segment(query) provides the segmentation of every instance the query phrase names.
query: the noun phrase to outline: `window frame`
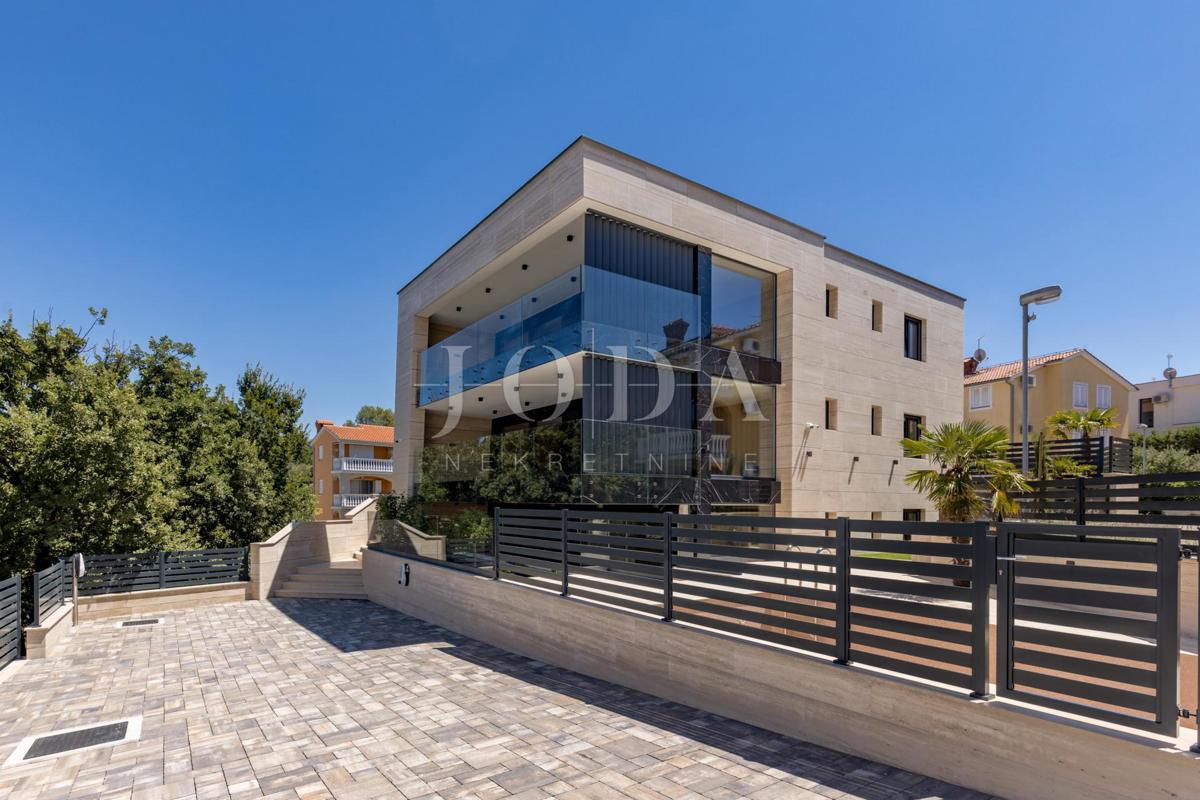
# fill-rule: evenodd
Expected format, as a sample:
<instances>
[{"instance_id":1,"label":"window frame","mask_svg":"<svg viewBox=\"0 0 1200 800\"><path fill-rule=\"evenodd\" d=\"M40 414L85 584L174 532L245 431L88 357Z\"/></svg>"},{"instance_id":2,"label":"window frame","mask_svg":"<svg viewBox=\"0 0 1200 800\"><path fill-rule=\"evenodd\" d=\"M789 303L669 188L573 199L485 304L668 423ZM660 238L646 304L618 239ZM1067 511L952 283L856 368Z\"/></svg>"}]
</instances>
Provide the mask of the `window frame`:
<instances>
[{"instance_id":1,"label":"window frame","mask_svg":"<svg viewBox=\"0 0 1200 800\"><path fill-rule=\"evenodd\" d=\"M1152 396L1151 397L1139 398L1139 414L1138 418L1139 424L1146 424L1150 429L1154 429L1154 405Z\"/></svg>"},{"instance_id":2,"label":"window frame","mask_svg":"<svg viewBox=\"0 0 1200 800\"><path fill-rule=\"evenodd\" d=\"M871 313L871 330L875 332L883 332L884 328L884 322L883 318L884 312L883 302L879 300L872 300Z\"/></svg>"},{"instance_id":3,"label":"window frame","mask_svg":"<svg viewBox=\"0 0 1200 800\"><path fill-rule=\"evenodd\" d=\"M1113 408L1112 395L1112 389L1111 385L1103 384L1096 384L1096 407L1099 409L1109 409ZM1107 402L1102 402L1101 400L1102 392L1107 394Z\"/></svg>"},{"instance_id":4,"label":"window frame","mask_svg":"<svg viewBox=\"0 0 1200 800\"><path fill-rule=\"evenodd\" d=\"M838 319L838 287L831 284L825 284L825 317L831 319Z\"/></svg>"},{"instance_id":5,"label":"window frame","mask_svg":"<svg viewBox=\"0 0 1200 800\"><path fill-rule=\"evenodd\" d=\"M910 314L904 314L904 332L903 347L904 357L913 360L925 362L925 320ZM916 337L909 335L915 326Z\"/></svg>"},{"instance_id":6,"label":"window frame","mask_svg":"<svg viewBox=\"0 0 1200 800\"><path fill-rule=\"evenodd\" d=\"M1072 381L1072 408L1085 410L1089 408L1090 386L1089 382L1079 381ZM1083 402L1081 405L1077 400L1080 387L1083 387Z\"/></svg>"},{"instance_id":7,"label":"window frame","mask_svg":"<svg viewBox=\"0 0 1200 800\"><path fill-rule=\"evenodd\" d=\"M972 411L987 410L992 408L993 395L991 383L985 383L974 385L969 387L968 410ZM985 403L977 404L975 398L977 391L982 395L986 393L986 399Z\"/></svg>"},{"instance_id":8,"label":"window frame","mask_svg":"<svg viewBox=\"0 0 1200 800\"><path fill-rule=\"evenodd\" d=\"M874 436L883 436L883 408L879 405L872 405L870 415L870 434Z\"/></svg>"},{"instance_id":9,"label":"window frame","mask_svg":"<svg viewBox=\"0 0 1200 800\"><path fill-rule=\"evenodd\" d=\"M925 427L925 418L920 415L905 413L903 415L903 434L902 438L911 439L918 442L921 438L922 429ZM910 424L916 424L916 436L909 436L909 428Z\"/></svg>"},{"instance_id":10,"label":"window frame","mask_svg":"<svg viewBox=\"0 0 1200 800\"><path fill-rule=\"evenodd\" d=\"M824 408L824 426L825 430L838 430L838 404L835 398L826 397Z\"/></svg>"}]
</instances>

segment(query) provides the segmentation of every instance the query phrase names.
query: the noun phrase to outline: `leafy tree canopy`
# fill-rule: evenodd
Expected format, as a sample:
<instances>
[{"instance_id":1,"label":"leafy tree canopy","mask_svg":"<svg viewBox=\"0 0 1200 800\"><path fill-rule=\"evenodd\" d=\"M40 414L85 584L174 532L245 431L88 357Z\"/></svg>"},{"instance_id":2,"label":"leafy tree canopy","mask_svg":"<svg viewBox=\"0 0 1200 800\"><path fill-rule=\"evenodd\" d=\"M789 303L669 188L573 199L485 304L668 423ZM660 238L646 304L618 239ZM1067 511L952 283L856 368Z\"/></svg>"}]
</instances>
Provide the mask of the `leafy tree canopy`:
<instances>
[{"instance_id":1,"label":"leafy tree canopy","mask_svg":"<svg viewBox=\"0 0 1200 800\"><path fill-rule=\"evenodd\" d=\"M380 406L368 405L364 405L359 410L353 420L348 420L345 425L375 425L394 426L394 414L392 409Z\"/></svg>"},{"instance_id":2,"label":"leafy tree canopy","mask_svg":"<svg viewBox=\"0 0 1200 800\"><path fill-rule=\"evenodd\" d=\"M260 366L248 367L238 381L236 398L228 396L223 386L209 387L206 374L193 363L195 347L163 337L127 349L91 342L92 334L107 320L107 311L92 309L93 323L84 331L36 320L24 334L10 317L0 325L0 574L30 571L72 552L97 553L237 546L265 538L291 519L311 518L314 508L306 435L300 421L303 393L272 378Z\"/></svg>"}]
</instances>

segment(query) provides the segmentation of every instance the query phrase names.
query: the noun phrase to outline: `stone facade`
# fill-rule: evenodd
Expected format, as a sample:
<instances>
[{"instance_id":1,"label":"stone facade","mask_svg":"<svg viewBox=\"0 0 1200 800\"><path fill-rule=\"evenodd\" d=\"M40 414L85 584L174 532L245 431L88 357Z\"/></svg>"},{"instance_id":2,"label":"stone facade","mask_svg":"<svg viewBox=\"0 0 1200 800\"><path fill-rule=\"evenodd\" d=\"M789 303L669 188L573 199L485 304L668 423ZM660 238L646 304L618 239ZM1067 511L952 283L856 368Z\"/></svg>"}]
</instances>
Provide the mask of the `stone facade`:
<instances>
[{"instance_id":1,"label":"stone facade","mask_svg":"<svg viewBox=\"0 0 1200 800\"><path fill-rule=\"evenodd\" d=\"M710 249L713 253L777 275L777 357L782 362L783 382L777 391L776 471L782 487L776 514L820 517L823 513L898 519L906 508L932 511L926 501L904 486L903 477L915 463L903 458L899 443L905 413L920 417L928 427L961 419L963 298L828 244L823 236L593 141L580 138L403 289L398 297L395 487L412 487L425 434L425 413L416 407L414 386L419 382L419 356L428 342L428 305L459 285L486 280L517 247L549 225L592 210ZM904 358L904 315L923 321L925 341L923 361ZM825 317L825 287L836 287L839 299L837 318ZM823 429L825 399L837 401L837 430ZM872 406L879 406L883 429L876 436L871 433ZM882 331L872 325L872 303L882 303Z\"/></svg>"}]
</instances>

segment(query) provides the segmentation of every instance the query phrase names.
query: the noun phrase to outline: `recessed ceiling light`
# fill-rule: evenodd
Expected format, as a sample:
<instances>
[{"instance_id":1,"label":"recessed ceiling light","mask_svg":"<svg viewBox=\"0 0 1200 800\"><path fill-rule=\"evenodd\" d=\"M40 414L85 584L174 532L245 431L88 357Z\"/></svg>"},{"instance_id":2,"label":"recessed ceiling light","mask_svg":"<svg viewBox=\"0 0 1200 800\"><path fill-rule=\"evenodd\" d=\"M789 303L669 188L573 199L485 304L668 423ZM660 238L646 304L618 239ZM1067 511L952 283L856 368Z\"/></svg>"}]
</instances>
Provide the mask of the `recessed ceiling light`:
<instances>
[{"instance_id":1,"label":"recessed ceiling light","mask_svg":"<svg viewBox=\"0 0 1200 800\"><path fill-rule=\"evenodd\" d=\"M462 307L461 306L457 306L456 308L456 312L460 312L462 311Z\"/></svg>"},{"instance_id":2,"label":"recessed ceiling light","mask_svg":"<svg viewBox=\"0 0 1200 800\"><path fill-rule=\"evenodd\" d=\"M485 293L489 293L491 292L491 288L489 287L485 287Z\"/></svg>"},{"instance_id":3,"label":"recessed ceiling light","mask_svg":"<svg viewBox=\"0 0 1200 800\"><path fill-rule=\"evenodd\" d=\"M478 402L484 402L484 397L481 396L477 398Z\"/></svg>"},{"instance_id":4,"label":"recessed ceiling light","mask_svg":"<svg viewBox=\"0 0 1200 800\"><path fill-rule=\"evenodd\" d=\"M531 300L532 303L536 303L537 301L537 297L532 297Z\"/></svg>"},{"instance_id":5,"label":"recessed ceiling light","mask_svg":"<svg viewBox=\"0 0 1200 800\"><path fill-rule=\"evenodd\" d=\"M574 236L570 234L568 234L566 238L568 242L572 242L574 238Z\"/></svg>"},{"instance_id":6,"label":"recessed ceiling light","mask_svg":"<svg viewBox=\"0 0 1200 800\"><path fill-rule=\"evenodd\" d=\"M521 265L522 270L528 270L529 266L528 264L522 264L522 267Z\"/></svg>"}]
</instances>

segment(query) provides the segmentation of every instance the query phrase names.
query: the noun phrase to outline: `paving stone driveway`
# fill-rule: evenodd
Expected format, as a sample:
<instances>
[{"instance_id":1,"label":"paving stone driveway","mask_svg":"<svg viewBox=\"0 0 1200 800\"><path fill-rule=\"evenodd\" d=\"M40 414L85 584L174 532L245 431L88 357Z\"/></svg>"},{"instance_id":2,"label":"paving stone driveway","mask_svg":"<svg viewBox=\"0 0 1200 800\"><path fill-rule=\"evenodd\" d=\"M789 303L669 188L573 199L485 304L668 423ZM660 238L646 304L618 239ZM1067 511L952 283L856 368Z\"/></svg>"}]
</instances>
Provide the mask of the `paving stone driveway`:
<instances>
[{"instance_id":1,"label":"paving stone driveway","mask_svg":"<svg viewBox=\"0 0 1200 800\"><path fill-rule=\"evenodd\" d=\"M338 798L568 798L976 798L977 793L791 739L508 653L364 601L279 600L225 605L166 615L161 626L119 629L111 622L87 624L74 631L65 656L30 662L0 687L0 763L30 734L143 714L139 741L0 770L0 798Z\"/></svg>"}]
</instances>

